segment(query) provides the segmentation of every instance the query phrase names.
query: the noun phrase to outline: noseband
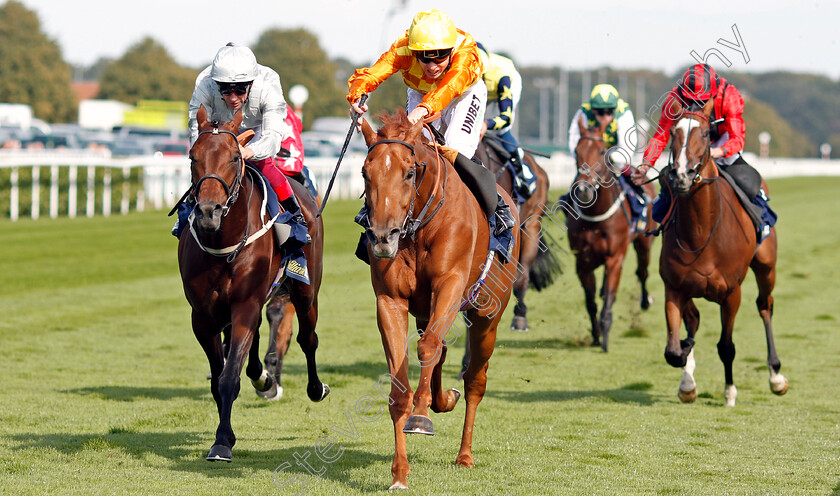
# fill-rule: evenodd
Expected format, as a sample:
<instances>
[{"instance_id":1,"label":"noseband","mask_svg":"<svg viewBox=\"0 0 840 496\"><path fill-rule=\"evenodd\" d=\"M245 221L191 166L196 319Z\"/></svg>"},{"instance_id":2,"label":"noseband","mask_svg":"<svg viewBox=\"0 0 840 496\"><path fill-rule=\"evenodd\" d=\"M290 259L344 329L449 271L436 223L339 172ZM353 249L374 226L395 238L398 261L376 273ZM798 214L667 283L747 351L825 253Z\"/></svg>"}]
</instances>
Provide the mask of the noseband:
<instances>
[{"instance_id":1,"label":"noseband","mask_svg":"<svg viewBox=\"0 0 840 496\"><path fill-rule=\"evenodd\" d=\"M241 185L244 166L244 160L241 160L241 166L237 168L237 173L233 184L229 186L223 178L216 174L207 174L201 177L194 185L194 196L197 199L201 184L208 179L213 179L219 181L224 188L227 199L225 203L222 207L222 217L226 216L230 208L235 202L238 197L239 191ZM198 135L197 141L202 135L209 134L214 135L227 134L233 137L238 147L239 145L237 137L233 132L226 130L217 128L214 122L214 127L210 130L201 131Z\"/></svg>"}]
</instances>

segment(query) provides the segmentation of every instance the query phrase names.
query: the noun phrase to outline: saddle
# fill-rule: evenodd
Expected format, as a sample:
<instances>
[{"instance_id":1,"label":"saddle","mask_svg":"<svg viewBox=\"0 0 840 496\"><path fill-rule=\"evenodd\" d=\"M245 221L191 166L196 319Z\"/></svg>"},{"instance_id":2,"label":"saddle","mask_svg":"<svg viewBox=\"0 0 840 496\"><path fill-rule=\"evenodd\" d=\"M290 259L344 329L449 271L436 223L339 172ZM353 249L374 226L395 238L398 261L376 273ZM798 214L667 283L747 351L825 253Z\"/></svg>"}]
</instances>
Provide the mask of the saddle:
<instances>
[{"instance_id":1,"label":"saddle","mask_svg":"<svg viewBox=\"0 0 840 496\"><path fill-rule=\"evenodd\" d=\"M744 208L753 223L757 239L759 243L767 236L763 235L765 222L764 215L765 208L761 205L755 203L754 200L757 196L759 192L761 184L761 178L759 173L755 169L748 165L744 164L733 164L732 166L726 167L719 167L720 174L732 187L741 204ZM773 214L772 222L767 222L771 227L775 222L775 214Z\"/></svg>"}]
</instances>

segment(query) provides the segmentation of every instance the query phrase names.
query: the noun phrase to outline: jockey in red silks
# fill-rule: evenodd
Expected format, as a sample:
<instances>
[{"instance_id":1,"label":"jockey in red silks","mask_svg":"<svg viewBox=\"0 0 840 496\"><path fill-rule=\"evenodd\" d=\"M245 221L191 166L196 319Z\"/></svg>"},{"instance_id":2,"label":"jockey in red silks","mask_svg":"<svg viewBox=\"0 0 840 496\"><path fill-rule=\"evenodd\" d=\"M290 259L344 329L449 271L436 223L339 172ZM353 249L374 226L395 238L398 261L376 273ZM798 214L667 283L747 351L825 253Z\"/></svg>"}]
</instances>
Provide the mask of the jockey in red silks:
<instances>
[{"instance_id":1,"label":"jockey in red silks","mask_svg":"<svg viewBox=\"0 0 840 496\"><path fill-rule=\"evenodd\" d=\"M682 115L668 115L672 102L676 101L687 111L698 111L704 107L708 100L713 99L714 105L710 120L710 156L720 168L730 174L747 195L764 210L765 231L769 233L769 226L775 225L776 215L766 203L769 199L761 187L761 175L743 159L742 152L744 147L746 126L743 118L744 100L737 88L724 78L720 77L712 67L707 64L697 64L687 70L679 84L671 90L662 107L662 113L655 133L644 152L643 162L633 173L633 179L638 185L646 181L646 174L668 145L671 127ZM654 203L653 216L656 221L661 222L670 201L667 193L664 189Z\"/></svg>"}]
</instances>

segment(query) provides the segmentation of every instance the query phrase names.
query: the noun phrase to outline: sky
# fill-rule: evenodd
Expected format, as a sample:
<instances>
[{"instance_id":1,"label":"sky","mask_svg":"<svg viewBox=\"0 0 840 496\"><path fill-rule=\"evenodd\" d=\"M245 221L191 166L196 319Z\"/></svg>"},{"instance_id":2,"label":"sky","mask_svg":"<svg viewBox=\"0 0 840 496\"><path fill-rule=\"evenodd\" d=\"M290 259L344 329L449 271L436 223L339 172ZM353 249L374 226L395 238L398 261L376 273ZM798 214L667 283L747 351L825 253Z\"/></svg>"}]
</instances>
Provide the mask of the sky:
<instances>
[{"instance_id":1,"label":"sky","mask_svg":"<svg viewBox=\"0 0 840 496\"><path fill-rule=\"evenodd\" d=\"M816 73L840 80L840 2L824 0L787 1L773 0L686 1L660 0L569 2L558 0L450 0L446 2L419 0L154 0L125 1L103 0L18 0L40 17L42 32L59 44L64 58L69 64L87 66L104 57L117 59L147 35L161 43L179 64L197 68L209 64L218 48L230 41L253 46L261 33L272 28L292 29L302 27L314 33L330 58L343 57L361 66L371 63L408 28L415 13L435 7L448 12L458 27L471 33L490 50L509 54L519 66L563 67L570 70L593 69L605 66L620 69L640 68L665 71L668 75L693 62L692 51L725 75L727 70L752 73L776 70Z\"/></svg>"}]
</instances>

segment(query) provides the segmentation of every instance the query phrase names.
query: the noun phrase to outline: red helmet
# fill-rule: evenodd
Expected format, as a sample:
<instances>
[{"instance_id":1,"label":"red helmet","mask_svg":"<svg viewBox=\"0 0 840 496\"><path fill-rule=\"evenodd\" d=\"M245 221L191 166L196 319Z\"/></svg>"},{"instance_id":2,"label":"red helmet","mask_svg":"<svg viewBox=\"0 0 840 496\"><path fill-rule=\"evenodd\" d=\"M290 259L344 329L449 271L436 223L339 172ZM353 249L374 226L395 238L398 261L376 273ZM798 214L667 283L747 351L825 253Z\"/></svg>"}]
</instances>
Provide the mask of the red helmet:
<instances>
[{"instance_id":1,"label":"red helmet","mask_svg":"<svg viewBox=\"0 0 840 496\"><path fill-rule=\"evenodd\" d=\"M687 71L683 77L680 87L680 93L688 99L700 102L706 101L714 97L717 93L720 82L719 77L714 69L707 64L696 64Z\"/></svg>"}]
</instances>

